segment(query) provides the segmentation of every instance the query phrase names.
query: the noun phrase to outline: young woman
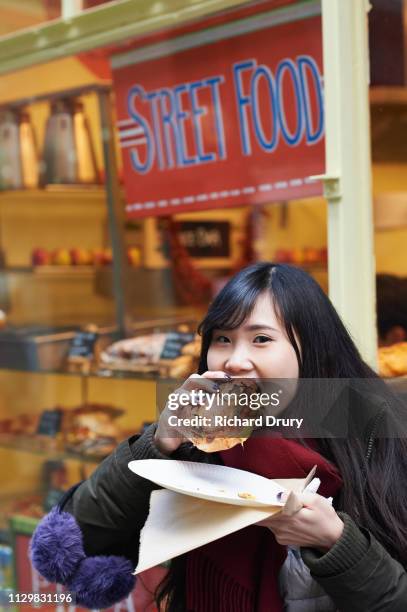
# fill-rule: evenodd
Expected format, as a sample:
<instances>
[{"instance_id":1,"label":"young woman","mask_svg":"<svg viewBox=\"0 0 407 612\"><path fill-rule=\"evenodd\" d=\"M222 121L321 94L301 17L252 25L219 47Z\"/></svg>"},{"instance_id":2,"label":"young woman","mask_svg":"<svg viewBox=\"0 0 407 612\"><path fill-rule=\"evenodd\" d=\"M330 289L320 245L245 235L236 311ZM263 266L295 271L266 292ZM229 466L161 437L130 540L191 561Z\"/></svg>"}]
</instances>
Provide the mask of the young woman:
<instances>
[{"instance_id":1,"label":"young woman","mask_svg":"<svg viewBox=\"0 0 407 612\"><path fill-rule=\"evenodd\" d=\"M367 394L350 395L347 417L357 425L347 437L304 440L251 436L244 444L220 453L206 454L168 432L165 414L140 437L135 436L119 445L88 479L69 492L62 504L43 519L32 540L32 562L48 580L61 582L76 593L78 603L91 608L105 607L123 598L133 586L132 571L138 560L139 535L148 513L149 495L156 486L132 473L127 466L130 460L150 458L222 463L270 477L304 477L315 463L322 483L318 494L303 494L303 508L291 517L279 515L258 526L251 526L173 560L168 577L156 593L161 610L192 612L278 612L287 611L403 612L407 607L407 443L394 416L397 400L363 361L328 298L310 276L292 266L260 262L245 269L231 279L214 301L200 327L202 348L199 370L182 385L184 391L195 389L213 390L213 379L220 377L270 379L370 379ZM333 496L333 507L323 498ZM368 392L371 381L375 392Z\"/></svg>"}]
</instances>

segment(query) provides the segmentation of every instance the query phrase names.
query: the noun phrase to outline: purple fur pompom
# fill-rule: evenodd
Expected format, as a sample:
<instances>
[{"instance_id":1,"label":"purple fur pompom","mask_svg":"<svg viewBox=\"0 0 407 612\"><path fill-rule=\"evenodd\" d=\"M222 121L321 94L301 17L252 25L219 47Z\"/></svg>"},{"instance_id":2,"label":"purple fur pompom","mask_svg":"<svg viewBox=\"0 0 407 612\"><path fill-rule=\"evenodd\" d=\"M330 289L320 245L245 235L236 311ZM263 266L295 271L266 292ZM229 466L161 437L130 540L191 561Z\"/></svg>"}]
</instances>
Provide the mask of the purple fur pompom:
<instances>
[{"instance_id":1,"label":"purple fur pompom","mask_svg":"<svg viewBox=\"0 0 407 612\"><path fill-rule=\"evenodd\" d=\"M135 584L135 577L132 573L133 569L132 563L124 557L112 556L99 556L95 557L89 557L83 560L68 587L71 593L75 596L77 605L92 609L101 609L108 608L114 604L120 602L128 596Z\"/></svg>"},{"instance_id":2,"label":"purple fur pompom","mask_svg":"<svg viewBox=\"0 0 407 612\"><path fill-rule=\"evenodd\" d=\"M30 548L30 556L33 565L38 572L49 581L66 584L73 574L81 560L85 558L83 547L81 531L73 516L66 512L61 512L55 507L49 514L44 517L37 527L32 538Z\"/></svg>"}]
</instances>

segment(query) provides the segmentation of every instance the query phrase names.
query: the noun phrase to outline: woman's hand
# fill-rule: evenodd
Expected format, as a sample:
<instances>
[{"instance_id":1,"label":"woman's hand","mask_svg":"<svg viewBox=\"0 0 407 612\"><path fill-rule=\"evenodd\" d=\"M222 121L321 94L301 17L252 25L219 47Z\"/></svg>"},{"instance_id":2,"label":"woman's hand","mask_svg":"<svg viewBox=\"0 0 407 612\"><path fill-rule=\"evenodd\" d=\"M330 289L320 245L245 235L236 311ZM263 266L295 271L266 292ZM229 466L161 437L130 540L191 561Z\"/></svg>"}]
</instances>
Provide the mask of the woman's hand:
<instances>
[{"instance_id":1,"label":"woman's hand","mask_svg":"<svg viewBox=\"0 0 407 612\"><path fill-rule=\"evenodd\" d=\"M293 546L314 547L325 553L338 541L343 532L344 524L328 501L323 497L314 493L304 492L298 496L304 507L290 517L282 513L261 521L258 525L265 526L272 530L279 544Z\"/></svg>"},{"instance_id":2,"label":"woman's hand","mask_svg":"<svg viewBox=\"0 0 407 612\"><path fill-rule=\"evenodd\" d=\"M189 416L191 405L184 406L180 405L176 410L169 410L168 401L160 416L154 440L157 447L163 454L170 454L176 450L185 440L183 433L168 424L168 416L173 415L185 417ZM194 390L202 390L206 392L213 393L217 391L217 384L208 379L222 378L221 379L229 378L223 371L206 371L203 375L193 374L173 393L177 395L182 394L184 398Z\"/></svg>"}]
</instances>

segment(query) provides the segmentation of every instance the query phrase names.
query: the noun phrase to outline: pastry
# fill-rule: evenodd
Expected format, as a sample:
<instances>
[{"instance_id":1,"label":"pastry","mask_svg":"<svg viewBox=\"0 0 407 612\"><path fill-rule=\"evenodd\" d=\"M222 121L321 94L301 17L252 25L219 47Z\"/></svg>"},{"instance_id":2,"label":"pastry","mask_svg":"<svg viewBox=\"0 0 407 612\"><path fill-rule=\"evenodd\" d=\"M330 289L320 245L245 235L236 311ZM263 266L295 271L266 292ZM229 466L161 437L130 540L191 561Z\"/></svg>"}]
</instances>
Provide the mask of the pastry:
<instances>
[{"instance_id":1,"label":"pastry","mask_svg":"<svg viewBox=\"0 0 407 612\"><path fill-rule=\"evenodd\" d=\"M387 347L381 347L378 352L379 372L381 376L386 377L402 376L407 375L407 342L400 342Z\"/></svg>"},{"instance_id":2,"label":"pastry","mask_svg":"<svg viewBox=\"0 0 407 612\"><path fill-rule=\"evenodd\" d=\"M243 445L247 438L245 437L217 437L213 438L207 437L201 437L199 438L191 438L190 442L191 441L198 449L208 453L217 452L230 449L239 444Z\"/></svg>"},{"instance_id":3,"label":"pastry","mask_svg":"<svg viewBox=\"0 0 407 612\"><path fill-rule=\"evenodd\" d=\"M251 430L248 431L248 435L242 436L242 427L231 427L212 429L210 432L204 427L194 429L189 439L197 448L205 452L218 452L232 448L239 444L243 444L249 437ZM221 413L228 416L237 416L243 419L244 418L252 415L249 403L249 398L251 394L258 393L258 384L252 379L247 378L223 381L218 379L215 380L220 387L220 399L223 394L235 394L240 401L243 396L247 396L245 402L238 401L235 405L229 405L225 408L221 401L220 411L218 404L216 414ZM192 408L192 416L203 416L207 414L205 405Z\"/></svg>"}]
</instances>

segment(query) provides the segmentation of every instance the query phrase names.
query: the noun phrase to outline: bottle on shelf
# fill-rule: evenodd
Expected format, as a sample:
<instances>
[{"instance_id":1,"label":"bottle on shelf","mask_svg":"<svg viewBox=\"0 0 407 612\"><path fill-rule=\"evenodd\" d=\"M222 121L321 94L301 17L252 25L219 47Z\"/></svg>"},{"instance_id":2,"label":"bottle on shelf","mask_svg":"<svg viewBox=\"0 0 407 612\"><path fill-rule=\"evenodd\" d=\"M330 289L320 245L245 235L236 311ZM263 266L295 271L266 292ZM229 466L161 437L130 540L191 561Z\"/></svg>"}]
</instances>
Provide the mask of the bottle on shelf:
<instances>
[{"instance_id":1,"label":"bottle on shelf","mask_svg":"<svg viewBox=\"0 0 407 612\"><path fill-rule=\"evenodd\" d=\"M43 150L42 171L42 176L41 180L42 184L51 184L56 183L67 184L76 183L76 166L77 162L76 155L72 113L72 106L69 99L61 99L52 103L51 108L51 114L47 121L44 146Z\"/></svg>"},{"instance_id":2,"label":"bottle on shelf","mask_svg":"<svg viewBox=\"0 0 407 612\"><path fill-rule=\"evenodd\" d=\"M38 151L35 133L28 112L22 110L20 117L19 131L20 141L20 152L22 175L23 188L37 188L39 183L39 164Z\"/></svg>"},{"instance_id":3,"label":"bottle on shelf","mask_svg":"<svg viewBox=\"0 0 407 612\"><path fill-rule=\"evenodd\" d=\"M76 148L77 160L77 182L83 184L93 184L97 183L97 170L96 159L88 121L84 111L84 107L83 103L79 101L74 101L73 121L74 135Z\"/></svg>"},{"instance_id":4,"label":"bottle on shelf","mask_svg":"<svg viewBox=\"0 0 407 612\"><path fill-rule=\"evenodd\" d=\"M35 135L28 112L22 109L9 109L4 112L0 122L0 189L13 189L34 188L38 187L39 177L38 154L37 145Z\"/></svg>"},{"instance_id":5,"label":"bottle on shelf","mask_svg":"<svg viewBox=\"0 0 407 612\"><path fill-rule=\"evenodd\" d=\"M0 185L1 189L18 189L22 187L22 177L19 147L19 128L17 112L10 110L4 112L0 122Z\"/></svg>"},{"instance_id":6,"label":"bottle on shelf","mask_svg":"<svg viewBox=\"0 0 407 612\"><path fill-rule=\"evenodd\" d=\"M84 110L83 103L75 99L66 98L54 101L51 106L51 114L47 121L42 166L42 184L97 184L97 169L94 149L88 122Z\"/></svg>"}]
</instances>

